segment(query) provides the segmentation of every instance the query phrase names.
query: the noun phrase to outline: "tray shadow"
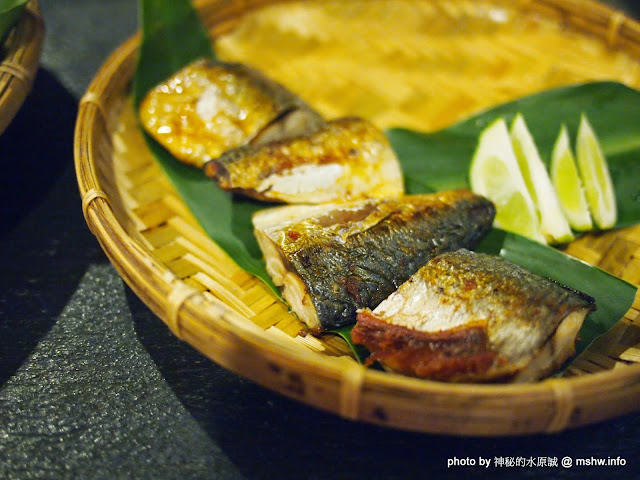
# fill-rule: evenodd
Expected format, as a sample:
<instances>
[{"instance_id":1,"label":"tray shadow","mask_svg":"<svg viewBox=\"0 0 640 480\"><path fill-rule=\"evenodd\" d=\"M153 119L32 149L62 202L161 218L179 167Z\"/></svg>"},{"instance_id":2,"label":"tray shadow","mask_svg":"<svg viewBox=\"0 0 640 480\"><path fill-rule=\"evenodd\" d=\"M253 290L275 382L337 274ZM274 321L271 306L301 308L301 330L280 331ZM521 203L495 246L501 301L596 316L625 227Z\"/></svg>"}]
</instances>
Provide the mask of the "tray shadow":
<instances>
[{"instance_id":1,"label":"tray shadow","mask_svg":"<svg viewBox=\"0 0 640 480\"><path fill-rule=\"evenodd\" d=\"M0 137L0 287L0 387L9 379L55 322L90 264L106 261L98 243L91 234L83 218L73 162L73 139L77 106L77 101L49 70L39 69L32 90L9 126Z\"/></svg>"}]
</instances>

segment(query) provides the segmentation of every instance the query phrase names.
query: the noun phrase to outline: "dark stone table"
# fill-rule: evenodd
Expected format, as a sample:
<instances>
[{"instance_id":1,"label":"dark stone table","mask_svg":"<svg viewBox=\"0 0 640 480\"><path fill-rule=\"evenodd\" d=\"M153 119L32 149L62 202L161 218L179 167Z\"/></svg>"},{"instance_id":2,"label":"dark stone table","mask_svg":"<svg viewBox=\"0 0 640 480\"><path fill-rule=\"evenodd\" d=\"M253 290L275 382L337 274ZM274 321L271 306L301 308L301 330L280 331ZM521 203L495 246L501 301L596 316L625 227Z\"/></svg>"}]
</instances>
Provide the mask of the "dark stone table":
<instances>
[{"instance_id":1,"label":"dark stone table","mask_svg":"<svg viewBox=\"0 0 640 480\"><path fill-rule=\"evenodd\" d=\"M125 285L102 252L83 220L73 165L73 130L78 101L107 55L136 30L137 14L135 0L40 0L47 30L41 65L32 93L7 131L0 138L0 478L93 479L367 479L460 478L474 474L483 478L640 478L640 413L560 434L509 438L460 438L402 432L351 422L294 402L223 369L172 336L169 331ZM447 466L448 461L485 458L493 460L559 459L564 458L623 458L627 465L616 467L556 467L494 466L485 472L477 466ZM640 9L635 2L609 2L640 18Z\"/></svg>"}]
</instances>

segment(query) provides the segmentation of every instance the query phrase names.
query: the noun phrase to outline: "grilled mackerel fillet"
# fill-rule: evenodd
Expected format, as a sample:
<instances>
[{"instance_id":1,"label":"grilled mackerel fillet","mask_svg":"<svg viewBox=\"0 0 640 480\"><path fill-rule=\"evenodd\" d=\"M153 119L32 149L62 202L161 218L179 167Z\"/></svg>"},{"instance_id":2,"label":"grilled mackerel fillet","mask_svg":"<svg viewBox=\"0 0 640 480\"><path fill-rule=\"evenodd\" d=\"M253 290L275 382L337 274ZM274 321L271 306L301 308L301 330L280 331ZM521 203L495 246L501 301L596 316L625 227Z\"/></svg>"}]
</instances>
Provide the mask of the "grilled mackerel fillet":
<instances>
[{"instance_id":1,"label":"grilled mackerel fillet","mask_svg":"<svg viewBox=\"0 0 640 480\"><path fill-rule=\"evenodd\" d=\"M348 200L367 197L397 197L404 193L403 178L399 163L385 135L368 121L358 118L342 118L327 123L316 131L306 135L257 146L253 144L230 150L219 157L208 162L205 166L205 173L216 181L221 188L242 193L261 200L291 203L317 203Z\"/></svg>"},{"instance_id":2,"label":"grilled mackerel fillet","mask_svg":"<svg viewBox=\"0 0 640 480\"><path fill-rule=\"evenodd\" d=\"M335 204L282 206L258 212L253 219L256 236L266 261L267 269L275 284L282 287L283 296L293 310L312 330L327 330L355 323L357 309L376 306L395 290L430 259L440 253L465 247L472 248L490 230L495 214L494 205L487 199L464 190L433 194L408 196L397 199L372 199Z\"/></svg>"},{"instance_id":3,"label":"grilled mackerel fillet","mask_svg":"<svg viewBox=\"0 0 640 480\"><path fill-rule=\"evenodd\" d=\"M593 298L530 272L501 257L475 253L462 249L435 257L373 310L366 308L359 311L352 335L353 342L366 346L371 352L370 362L377 360L388 369L413 376L450 381L484 381L507 380L519 382L536 380L556 370L575 352L575 339L586 315L596 309Z\"/></svg>"},{"instance_id":4,"label":"grilled mackerel fillet","mask_svg":"<svg viewBox=\"0 0 640 480\"><path fill-rule=\"evenodd\" d=\"M259 72L244 64L215 62L207 59L200 59L188 65L151 90L141 102L139 113L142 127L180 161L201 168L205 162L218 157L227 150L246 144L260 144L309 133L324 124L323 118L300 99L281 85L265 77Z\"/></svg>"}]
</instances>

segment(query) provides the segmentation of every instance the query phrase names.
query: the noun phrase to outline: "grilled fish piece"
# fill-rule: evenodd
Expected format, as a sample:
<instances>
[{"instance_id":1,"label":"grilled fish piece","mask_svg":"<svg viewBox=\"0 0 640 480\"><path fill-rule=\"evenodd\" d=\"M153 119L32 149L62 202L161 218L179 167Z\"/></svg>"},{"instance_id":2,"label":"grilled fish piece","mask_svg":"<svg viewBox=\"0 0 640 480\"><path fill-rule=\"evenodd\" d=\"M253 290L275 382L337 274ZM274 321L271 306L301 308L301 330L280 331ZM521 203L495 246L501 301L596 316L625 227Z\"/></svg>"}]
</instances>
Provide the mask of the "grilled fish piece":
<instances>
[{"instance_id":1,"label":"grilled fish piece","mask_svg":"<svg viewBox=\"0 0 640 480\"><path fill-rule=\"evenodd\" d=\"M238 191L261 200L295 203L319 203L369 197L397 197L404 193L402 173L399 163L385 135L368 121L358 118L341 118L328 123L312 134L274 142L259 147L248 145L227 152L219 158L212 160L205 165L205 173L216 180L219 186L224 189Z\"/></svg>"},{"instance_id":2,"label":"grilled fish piece","mask_svg":"<svg viewBox=\"0 0 640 480\"><path fill-rule=\"evenodd\" d=\"M283 297L295 313L313 330L327 330L355 323L357 308L375 307L436 254L463 247L472 248L490 230L495 214L495 207L489 200L465 190L409 196L396 199L371 199L335 204L282 206L255 213L253 220L256 236L266 261L267 270L276 285L282 287Z\"/></svg>"},{"instance_id":3,"label":"grilled fish piece","mask_svg":"<svg viewBox=\"0 0 640 480\"><path fill-rule=\"evenodd\" d=\"M230 149L247 144L259 144L312 132L324 123L321 116L283 86L267 78L254 69L244 64L216 62L208 59L200 59L188 65L151 90L141 102L139 113L143 128L179 160L196 167L202 167L204 163Z\"/></svg>"},{"instance_id":4,"label":"grilled fish piece","mask_svg":"<svg viewBox=\"0 0 640 480\"><path fill-rule=\"evenodd\" d=\"M508 380L516 382L533 381L551 373L574 354L576 337L586 315L596 308L594 299L529 271L498 256L476 253L462 249L435 257L373 310L365 308L358 312L357 323L352 332L352 340L367 347L372 353L369 362L378 361L387 368L408 375L446 381L487 381Z\"/></svg>"}]
</instances>

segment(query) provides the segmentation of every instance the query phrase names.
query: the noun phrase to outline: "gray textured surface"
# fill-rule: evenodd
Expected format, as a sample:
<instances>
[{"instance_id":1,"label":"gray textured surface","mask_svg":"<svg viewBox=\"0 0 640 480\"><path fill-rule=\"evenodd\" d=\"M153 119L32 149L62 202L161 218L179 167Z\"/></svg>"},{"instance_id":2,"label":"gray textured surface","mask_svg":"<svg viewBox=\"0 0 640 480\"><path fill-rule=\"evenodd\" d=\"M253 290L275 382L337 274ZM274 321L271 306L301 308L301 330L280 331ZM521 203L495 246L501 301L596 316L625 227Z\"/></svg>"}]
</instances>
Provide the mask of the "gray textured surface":
<instances>
[{"instance_id":1,"label":"gray textured surface","mask_svg":"<svg viewBox=\"0 0 640 480\"><path fill-rule=\"evenodd\" d=\"M475 468L446 469L448 457L615 457L619 455L628 460L624 468L505 468L491 469L490 476L500 478L639 478L640 415L633 415L557 435L520 438L454 438L398 432L346 421L288 400L220 368L171 335L166 327L134 296L107 261L83 220L72 163L73 128L77 103L102 61L137 28L134 0L40 0L48 32L35 89L9 129L0 138L0 219L0 474L0 478L92 479L96 478L167 479L360 479L457 478L481 473Z\"/></svg>"},{"instance_id":2,"label":"gray textured surface","mask_svg":"<svg viewBox=\"0 0 640 480\"><path fill-rule=\"evenodd\" d=\"M94 265L89 267L76 290L48 333L30 353L28 358L0 392L0 436L3 440L3 463L0 474L21 471L26 478L99 478L126 477L143 467L146 476L160 478L185 478L193 474L220 471L235 472L230 463L173 394L148 354L137 339L132 318L124 298L123 283L108 265ZM188 448L177 448L176 439L189 438Z\"/></svg>"}]
</instances>

